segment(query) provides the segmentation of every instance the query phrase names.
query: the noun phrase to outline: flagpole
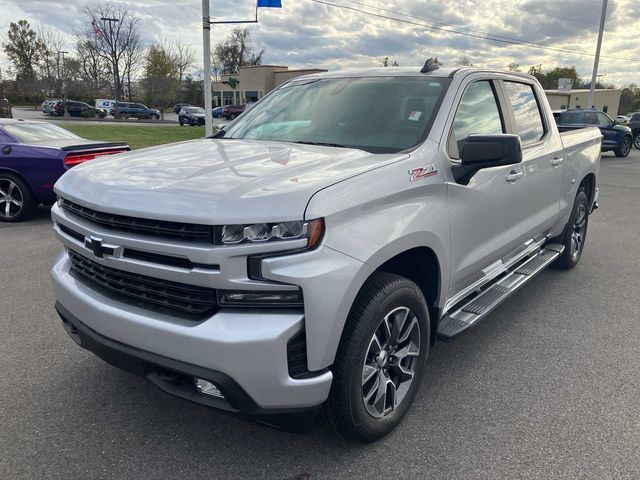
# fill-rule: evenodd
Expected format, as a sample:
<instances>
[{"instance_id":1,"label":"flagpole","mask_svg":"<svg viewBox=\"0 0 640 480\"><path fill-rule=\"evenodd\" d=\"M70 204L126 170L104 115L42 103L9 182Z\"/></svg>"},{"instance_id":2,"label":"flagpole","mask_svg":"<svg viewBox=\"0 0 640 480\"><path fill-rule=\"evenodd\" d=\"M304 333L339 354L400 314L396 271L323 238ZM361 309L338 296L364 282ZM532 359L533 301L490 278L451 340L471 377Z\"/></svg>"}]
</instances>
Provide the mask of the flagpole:
<instances>
[{"instance_id":1,"label":"flagpole","mask_svg":"<svg viewBox=\"0 0 640 480\"><path fill-rule=\"evenodd\" d=\"M210 13L209 0L202 0L203 32L203 56L204 66L203 77L205 120L205 136L209 138L213 133L212 100L211 81L211 58L210 35Z\"/></svg>"}]
</instances>

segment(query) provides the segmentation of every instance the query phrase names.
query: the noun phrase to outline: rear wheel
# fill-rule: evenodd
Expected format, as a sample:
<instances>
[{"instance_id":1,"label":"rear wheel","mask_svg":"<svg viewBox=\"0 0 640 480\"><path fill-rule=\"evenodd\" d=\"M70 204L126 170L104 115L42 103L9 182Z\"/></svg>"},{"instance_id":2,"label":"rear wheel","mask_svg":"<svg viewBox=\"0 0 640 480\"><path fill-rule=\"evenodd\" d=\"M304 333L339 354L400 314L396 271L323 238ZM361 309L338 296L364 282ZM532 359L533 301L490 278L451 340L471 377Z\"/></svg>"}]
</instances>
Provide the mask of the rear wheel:
<instances>
[{"instance_id":1,"label":"rear wheel","mask_svg":"<svg viewBox=\"0 0 640 480\"><path fill-rule=\"evenodd\" d=\"M584 248L588 226L589 214L589 199L585 191L581 188L576 197L571 215L562 235L558 240L565 247L563 252L552 265L556 268L568 270L574 267L578 262L582 254Z\"/></svg>"},{"instance_id":2,"label":"rear wheel","mask_svg":"<svg viewBox=\"0 0 640 480\"><path fill-rule=\"evenodd\" d=\"M630 136L625 136L621 141L618 147L614 151L616 157L627 157L631 151L632 145L632 140Z\"/></svg>"},{"instance_id":3,"label":"rear wheel","mask_svg":"<svg viewBox=\"0 0 640 480\"><path fill-rule=\"evenodd\" d=\"M344 437L363 442L372 442L391 432L400 422L408 410L420 385L428 353L430 337L430 321L426 302L418 286L407 278L385 273L376 273L364 285L351 310L332 370L334 375L330 396L325 405L325 414L330 425Z\"/></svg>"},{"instance_id":4,"label":"rear wheel","mask_svg":"<svg viewBox=\"0 0 640 480\"><path fill-rule=\"evenodd\" d=\"M34 212L36 208L36 203L27 185L19 178L10 174L0 173L0 221L11 222L17 222L28 219Z\"/></svg>"}]
</instances>

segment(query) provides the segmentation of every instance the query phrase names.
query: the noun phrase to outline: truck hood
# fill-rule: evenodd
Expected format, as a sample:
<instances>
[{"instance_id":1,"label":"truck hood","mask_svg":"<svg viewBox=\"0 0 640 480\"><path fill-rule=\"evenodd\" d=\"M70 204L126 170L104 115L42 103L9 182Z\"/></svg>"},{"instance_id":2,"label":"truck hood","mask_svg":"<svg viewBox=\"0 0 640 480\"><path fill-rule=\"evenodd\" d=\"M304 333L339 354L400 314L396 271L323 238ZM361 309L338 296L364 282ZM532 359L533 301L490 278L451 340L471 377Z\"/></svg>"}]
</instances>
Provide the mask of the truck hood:
<instances>
[{"instance_id":1,"label":"truck hood","mask_svg":"<svg viewBox=\"0 0 640 480\"><path fill-rule=\"evenodd\" d=\"M252 140L222 139L201 139L126 153L97 159L75 167L62 176L55 186L56 193L88 207L121 215L196 223L214 224L287 221L303 219L307 203L315 192L333 184L383 165L408 157L407 153L387 154L372 154L361 150Z\"/></svg>"}]
</instances>

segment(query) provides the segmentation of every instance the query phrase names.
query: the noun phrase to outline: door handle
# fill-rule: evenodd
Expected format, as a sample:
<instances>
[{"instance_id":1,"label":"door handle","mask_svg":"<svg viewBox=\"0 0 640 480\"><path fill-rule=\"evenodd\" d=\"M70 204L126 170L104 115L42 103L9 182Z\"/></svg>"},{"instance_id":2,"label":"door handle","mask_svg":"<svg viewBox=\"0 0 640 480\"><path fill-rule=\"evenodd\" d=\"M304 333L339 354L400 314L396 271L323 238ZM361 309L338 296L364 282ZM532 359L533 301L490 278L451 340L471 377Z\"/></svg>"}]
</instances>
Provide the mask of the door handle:
<instances>
[{"instance_id":1,"label":"door handle","mask_svg":"<svg viewBox=\"0 0 640 480\"><path fill-rule=\"evenodd\" d=\"M558 166L563 162L563 158L559 157L554 157L551 161L552 166Z\"/></svg>"},{"instance_id":2,"label":"door handle","mask_svg":"<svg viewBox=\"0 0 640 480\"><path fill-rule=\"evenodd\" d=\"M507 182L511 183L523 177L524 173L521 171L516 171L514 170L507 174L506 177Z\"/></svg>"}]
</instances>

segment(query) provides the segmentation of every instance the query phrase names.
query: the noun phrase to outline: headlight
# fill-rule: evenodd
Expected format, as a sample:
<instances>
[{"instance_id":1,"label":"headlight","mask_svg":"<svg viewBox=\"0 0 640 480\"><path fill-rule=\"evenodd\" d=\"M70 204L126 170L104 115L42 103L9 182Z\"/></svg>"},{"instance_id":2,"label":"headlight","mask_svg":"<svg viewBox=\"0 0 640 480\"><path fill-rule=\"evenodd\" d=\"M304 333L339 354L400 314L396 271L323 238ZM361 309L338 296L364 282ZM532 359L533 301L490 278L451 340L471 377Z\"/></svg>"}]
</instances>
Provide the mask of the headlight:
<instances>
[{"instance_id":1,"label":"headlight","mask_svg":"<svg viewBox=\"0 0 640 480\"><path fill-rule=\"evenodd\" d=\"M313 248L319 244L324 230L324 219L317 219L308 222L302 221L293 221L277 223L262 223L247 225L226 225L222 227L219 236L221 244L261 243L259 242L292 240L305 238L308 239L307 248Z\"/></svg>"}]
</instances>

